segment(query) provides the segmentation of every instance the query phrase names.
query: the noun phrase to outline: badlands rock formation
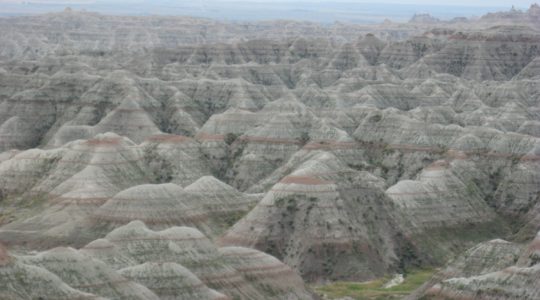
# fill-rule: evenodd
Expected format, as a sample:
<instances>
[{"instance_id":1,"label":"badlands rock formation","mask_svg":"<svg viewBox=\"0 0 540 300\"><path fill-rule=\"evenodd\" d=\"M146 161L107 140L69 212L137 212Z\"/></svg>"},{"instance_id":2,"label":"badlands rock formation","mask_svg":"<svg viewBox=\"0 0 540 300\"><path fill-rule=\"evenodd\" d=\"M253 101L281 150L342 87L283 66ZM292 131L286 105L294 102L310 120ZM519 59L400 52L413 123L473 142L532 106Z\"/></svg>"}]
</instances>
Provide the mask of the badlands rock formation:
<instances>
[{"instance_id":1,"label":"badlands rock formation","mask_svg":"<svg viewBox=\"0 0 540 300\"><path fill-rule=\"evenodd\" d=\"M31 255L11 255L2 247L2 264L0 268L2 299L32 299L42 297L49 299L229 299L311 299L311 295L305 288L302 279L289 267L272 257L256 250L239 248L228 248L218 249L201 233L195 229L186 227L173 227L158 232L150 230L140 221L134 221L109 233L105 238L94 241L79 250L71 248L57 248Z\"/></svg>"},{"instance_id":2,"label":"badlands rock formation","mask_svg":"<svg viewBox=\"0 0 540 300\"><path fill-rule=\"evenodd\" d=\"M255 247L283 259L288 264L298 269L304 277L313 280L324 278L340 279L347 278L364 279L383 274L391 266L397 255L394 250L397 242L394 238L398 231L400 216L395 213L391 201L383 192L384 183L382 179L365 172L353 170L344 165L340 165L338 158L324 151L313 155L273 186L255 208L233 227L222 239L222 243Z\"/></svg>"},{"instance_id":3,"label":"badlands rock formation","mask_svg":"<svg viewBox=\"0 0 540 300\"><path fill-rule=\"evenodd\" d=\"M540 296L538 288L540 283L539 246L540 234L528 245L521 245L501 240L494 240L479 245L469 250L459 257L411 296L409 298L414 299L423 293L422 299L535 299Z\"/></svg>"},{"instance_id":4,"label":"badlands rock formation","mask_svg":"<svg viewBox=\"0 0 540 300\"><path fill-rule=\"evenodd\" d=\"M529 10L494 13L479 18L444 21L418 14L407 24L354 25L338 23L326 26L307 22L275 21L252 23L224 22L186 17L144 16L109 16L71 10L47 15L0 18L0 233L0 298L109 299L312 299L303 282L370 279L415 268L448 266L410 297L516 299L538 298L537 240L528 246L540 229L540 9L534 4Z\"/></svg>"},{"instance_id":5,"label":"badlands rock formation","mask_svg":"<svg viewBox=\"0 0 540 300\"><path fill-rule=\"evenodd\" d=\"M225 298L216 291L226 295L233 299L311 299L310 294L306 291L301 278L289 267L274 258L255 250L236 248L219 249L198 230L187 227L173 227L160 231L151 231L140 221L134 221L124 226L116 229L101 239L92 242L79 250L88 255L102 260L128 278L147 285L161 297L169 298L176 295L181 298L183 293L188 294L193 287L196 293L206 294L210 300ZM255 259L248 258L255 255ZM185 295L191 297L195 295Z\"/></svg>"},{"instance_id":6,"label":"badlands rock formation","mask_svg":"<svg viewBox=\"0 0 540 300\"><path fill-rule=\"evenodd\" d=\"M3 241L13 243L43 243L47 246L60 244L78 246L103 236L113 229L134 220L140 220L155 228L165 228L176 225L194 226L213 236L222 232L255 204L261 196L245 194L211 176L203 176L185 188L171 182L158 184L155 179L155 171L164 172L170 167L172 181L175 173L183 172L190 168L192 161L172 161L189 151L162 151L177 154L166 157L159 156L159 143L153 150L152 159L147 159L147 144L138 145L113 133L99 134L91 139L71 142L62 147L48 150L35 149L24 151L2 164L2 181L4 186L3 193L6 197L6 210L12 210L11 218L17 218L27 206L32 217L16 219L0 229ZM154 166L156 160L165 166Z\"/></svg>"}]
</instances>

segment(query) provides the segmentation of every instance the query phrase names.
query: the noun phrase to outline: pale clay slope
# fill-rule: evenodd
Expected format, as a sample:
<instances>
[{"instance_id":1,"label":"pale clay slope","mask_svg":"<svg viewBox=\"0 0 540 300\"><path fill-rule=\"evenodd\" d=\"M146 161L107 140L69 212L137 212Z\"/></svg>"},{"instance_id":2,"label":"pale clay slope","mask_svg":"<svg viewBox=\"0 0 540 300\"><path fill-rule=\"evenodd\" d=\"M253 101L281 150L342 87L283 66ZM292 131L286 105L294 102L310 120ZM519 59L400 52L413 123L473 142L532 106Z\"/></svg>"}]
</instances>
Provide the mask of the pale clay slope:
<instances>
[{"instance_id":1,"label":"pale clay slope","mask_svg":"<svg viewBox=\"0 0 540 300\"><path fill-rule=\"evenodd\" d=\"M165 299L226 299L238 296L244 299L310 299L302 281L364 280L423 266L444 265L450 257L458 257L414 295L459 298L476 297L509 298L538 296L529 286L538 286L535 241L524 251L522 244L534 238L540 228L539 175L540 147L539 6L527 10L489 14L475 20L440 21L428 16L415 16L410 23L363 26L337 23L327 27L307 22L280 21L240 24L184 17L119 17L72 11L37 16L0 19L0 122L0 240L14 250L12 255L0 250L0 270L10 283L3 297L21 299L42 295L53 298L129 298L132 292ZM35 282L36 291L29 291L29 281ZM91 265L95 273L80 272Z\"/></svg>"},{"instance_id":2,"label":"pale clay slope","mask_svg":"<svg viewBox=\"0 0 540 300\"><path fill-rule=\"evenodd\" d=\"M540 283L539 252L539 235L527 245L515 244L501 240L495 240L481 244L469 250L448 265L446 269L440 272L429 282L408 298L414 299L423 293L423 297L429 299L535 299L539 297L538 287Z\"/></svg>"},{"instance_id":3,"label":"pale clay slope","mask_svg":"<svg viewBox=\"0 0 540 300\"><path fill-rule=\"evenodd\" d=\"M0 293L5 299L27 299L38 295L52 299L219 299L312 299L311 294L305 289L302 279L290 268L271 256L255 250L239 248L230 248L218 249L201 233L195 229L186 227L173 227L158 232L150 230L140 221L135 221L113 231L103 239L92 242L80 250L69 248L57 248L31 255L12 255L2 248L2 263L0 270L4 287ZM25 287L32 282L32 291Z\"/></svg>"}]
</instances>

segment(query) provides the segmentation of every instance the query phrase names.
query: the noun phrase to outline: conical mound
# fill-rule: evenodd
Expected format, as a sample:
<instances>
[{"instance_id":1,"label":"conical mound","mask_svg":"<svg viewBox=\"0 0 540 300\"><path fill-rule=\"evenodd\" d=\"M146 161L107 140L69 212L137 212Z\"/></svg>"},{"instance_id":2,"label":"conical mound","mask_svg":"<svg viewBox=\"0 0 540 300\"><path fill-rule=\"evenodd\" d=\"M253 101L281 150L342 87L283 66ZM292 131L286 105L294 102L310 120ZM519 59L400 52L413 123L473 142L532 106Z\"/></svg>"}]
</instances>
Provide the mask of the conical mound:
<instances>
[{"instance_id":1,"label":"conical mound","mask_svg":"<svg viewBox=\"0 0 540 300\"><path fill-rule=\"evenodd\" d=\"M197 207L190 207L182 200L188 196L181 187L174 184L173 183L156 185L148 184L136 186L123 191L117 194L97 209L93 216L98 223L108 222L112 224L126 224L134 220L140 220L147 224L161 228L165 228L176 225L183 225L196 224L198 219L205 213L197 210Z\"/></svg>"},{"instance_id":2,"label":"conical mound","mask_svg":"<svg viewBox=\"0 0 540 300\"><path fill-rule=\"evenodd\" d=\"M222 300L229 299L229 297L210 289L205 285L192 273L187 269L176 263L167 262L165 263L146 263L132 267L130 267L119 270L119 273L133 281L138 282L147 287L158 295L160 299L179 300L199 299L218 300Z\"/></svg>"},{"instance_id":3,"label":"conical mound","mask_svg":"<svg viewBox=\"0 0 540 300\"><path fill-rule=\"evenodd\" d=\"M173 227L160 231L149 230L141 221L135 221L114 230L103 239L92 242L81 250L85 254L102 260L126 276L148 287L160 296L167 297L175 293L179 296L191 293L197 293L208 296L212 299L222 299L220 293L231 298L238 297L242 299L257 299L261 298L280 299L280 295L286 294L291 295L291 299L310 299L304 291L304 286L296 281L277 285L270 279L263 279L273 277L271 270L261 269L261 280L272 287L273 292L268 291L267 286L253 282L241 267L246 264L240 264L230 260L198 230L187 227ZM292 274L290 268L274 259L273 263L278 265L287 274ZM263 253L258 252L254 255L265 257ZM212 291L208 288L218 291L218 293Z\"/></svg>"},{"instance_id":4,"label":"conical mound","mask_svg":"<svg viewBox=\"0 0 540 300\"><path fill-rule=\"evenodd\" d=\"M344 166L334 155L323 152L306 161L272 187L257 206L229 230L221 240L222 244L254 247L276 256L300 272L304 279L315 280L326 276L337 279L365 279L374 276L381 270L391 267L395 254L392 249L396 217L389 200L382 192L382 181L369 173L355 171ZM372 249L380 247L379 243L385 244L388 251L384 253L376 253ZM367 259L361 259L353 253L360 253ZM379 235L381 239L371 239L372 234Z\"/></svg>"},{"instance_id":5,"label":"conical mound","mask_svg":"<svg viewBox=\"0 0 540 300\"><path fill-rule=\"evenodd\" d=\"M143 286L131 281L125 279L104 263L80 253L76 250L71 248L56 248L45 252L42 252L34 256L25 256L20 258L25 264L37 266L45 269L53 273L63 280L68 285L78 290L108 298L152 299L158 299L155 294Z\"/></svg>"}]
</instances>

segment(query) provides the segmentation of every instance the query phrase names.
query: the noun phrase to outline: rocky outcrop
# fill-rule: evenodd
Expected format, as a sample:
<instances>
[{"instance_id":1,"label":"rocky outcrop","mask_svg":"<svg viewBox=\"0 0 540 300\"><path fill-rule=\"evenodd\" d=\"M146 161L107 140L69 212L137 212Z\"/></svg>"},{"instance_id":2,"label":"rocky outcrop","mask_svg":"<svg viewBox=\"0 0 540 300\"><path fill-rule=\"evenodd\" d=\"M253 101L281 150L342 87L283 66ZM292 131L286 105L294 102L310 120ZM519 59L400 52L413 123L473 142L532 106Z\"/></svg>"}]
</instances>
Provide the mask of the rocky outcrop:
<instances>
[{"instance_id":1,"label":"rocky outcrop","mask_svg":"<svg viewBox=\"0 0 540 300\"><path fill-rule=\"evenodd\" d=\"M226 299L225 295L231 298L250 299L280 299L284 296L294 299L312 299L306 290L300 277L293 272L290 268L274 258L255 250L238 248L220 250L200 232L195 229L186 227L174 227L159 231L152 231L139 221L134 221L124 226L116 229L103 238L90 243L81 250L85 254L104 261L125 276L148 287L158 295L167 299L175 294L179 297L198 295L208 297L208 299ZM246 255L240 259L236 257L238 252ZM252 255L256 257L255 261L249 260Z\"/></svg>"},{"instance_id":2,"label":"rocky outcrop","mask_svg":"<svg viewBox=\"0 0 540 300\"><path fill-rule=\"evenodd\" d=\"M217 300L230 299L226 295L219 293L214 290L210 289L193 274L187 269L180 265L175 263L168 262L160 263L146 263L132 267L128 267L120 270L119 273L132 280L141 283L157 293L160 299L208 299Z\"/></svg>"},{"instance_id":3,"label":"rocky outcrop","mask_svg":"<svg viewBox=\"0 0 540 300\"><path fill-rule=\"evenodd\" d=\"M344 279L368 279L378 275L382 271L391 269L397 257L394 251L396 231L396 223L400 219L394 212L391 200L383 194L384 181L366 172L360 172L347 168L332 154L321 151L298 164L295 169L273 186L256 207L228 231L221 240L222 244L254 247L274 255L299 271L305 279L315 281L323 278Z\"/></svg>"},{"instance_id":4,"label":"rocky outcrop","mask_svg":"<svg viewBox=\"0 0 540 300\"><path fill-rule=\"evenodd\" d=\"M453 252L454 245L470 245L491 236L495 237L507 234L508 228L497 216L494 211L484 200L484 196L479 186L474 183L480 181L483 175L474 173L474 165L457 160L451 162L445 161L437 161L426 168L418 175L416 181L406 180L400 181L386 190L386 194L393 200L398 210L406 215L406 219L411 220L411 226L403 230L413 242L415 248L437 260L441 261ZM462 234L464 229L469 234ZM432 213L437 210L437 214Z\"/></svg>"},{"instance_id":5,"label":"rocky outcrop","mask_svg":"<svg viewBox=\"0 0 540 300\"><path fill-rule=\"evenodd\" d=\"M69 286L77 290L107 298L155 299L159 299L156 295L145 287L127 279L121 276L116 272L104 263L80 253L76 250L71 248L57 248L32 256L22 256L18 257L19 261L24 264L42 268L56 275L65 283Z\"/></svg>"},{"instance_id":6,"label":"rocky outcrop","mask_svg":"<svg viewBox=\"0 0 540 300\"><path fill-rule=\"evenodd\" d=\"M526 12L514 10L473 19L438 20L423 14L404 24L388 22L379 25L329 24L289 21L239 23L173 16L111 16L76 11L0 19L0 187L0 240L14 250L12 255L0 250L0 264L6 263L6 284L24 292L5 296L31 299L34 295L13 278L16 267L24 274L36 273L36 291L52 298L101 297L129 297L135 290L162 298L310 299L295 269L308 281L366 280L415 267L440 265L462 253L429 287L432 296L478 297L503 277L509 283L505 296L537 296L518 281L534 283L535 245L513 262L523 242L532 239L540 229L539 176L540 101L538 7L534 5ZM88 245L83 249L59 248L38 254L29 251ZM92 268L96 273L82 274L80 266ZM489 297L504 297L488 290ZM262 250L286 262L286 266ZM515 265L511 272L500 270Z\"/></svg>"},{"instance_id":7,"label":"rocky outcrop","mask_svg":"<svg viewBox=\"0 0 540 300\"><path fill-rule=\"evenodd\" d=\"M408 298L412 299L421 296L426 299L462 299L467 298L490 299L534 299L539 296L536 287L538 283L538 263L537 256L538 236L528 245L522 245L500 240L495 240L477 245L466 252L453 261L443 270L434 276L430 281Z\"/></svg>"},{"instance_id":8,"label":"rocky outcrop","mask_svg":"<svg viewBox=\"0 0 540 300\"><path fill-rule=\"evenodd\" d=\"M28 212L32 217L11 223L2 228L0 234L3 240L18 244L31 242L45 246L62 244L61 240L70 239L69 245L81 245L133 220L141 220L155 228L166 228L177 225L195 226L212 236L216 236L230 226L253 206L260 197L241 193L232 187L210 176L203 176L184 189L175 183L159 184L142 184L154 181L157 175L162 179L166 174L171 176L162 181L174 181L191 182L190 178L181 175L196 176L188 170L192 168L203 171L199 166L206 166L198 157L196 142L173 136L157 137L139 146L127 139L110 132L88 140L79 140L53 150L27 150L2 163L1 170L4 174L2 182L3 197L11 199L14 208L28 202ZM14 210L13 217L22 212Z\"/></svg>"},{"instance_id":9,"label":"rocky outcrop","mask_svg":"<svg viewBox=\"0 0 540 300\"><path fill-rule=\"evenodd\" d=\"M103 239L97 240L78 250L71 248L56 248L35 254L14 255L1 248L2 259L0 267L1 285L0 297L7 299L25 299L42 297L60 299L109 299L113 298L128 299L207 299L216 300L235 299L312 299L311 294L306 289L302 280L293 270L273 257L255 250L240 248L230 248L218 249L196 229L185 227L173 227L159 232L151 231L140 221L135 221L113 231Z\"/></svg>"}]
</instances>

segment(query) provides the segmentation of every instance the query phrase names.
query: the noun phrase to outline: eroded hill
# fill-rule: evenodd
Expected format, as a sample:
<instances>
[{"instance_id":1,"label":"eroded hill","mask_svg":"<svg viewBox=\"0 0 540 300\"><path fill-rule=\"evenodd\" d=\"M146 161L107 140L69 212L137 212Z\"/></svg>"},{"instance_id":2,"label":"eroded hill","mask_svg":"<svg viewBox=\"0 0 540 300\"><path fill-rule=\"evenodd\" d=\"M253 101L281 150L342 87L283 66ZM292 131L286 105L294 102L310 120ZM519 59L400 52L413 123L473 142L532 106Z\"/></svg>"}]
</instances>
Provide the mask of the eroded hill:
<instances>
[{"instance_id":1,"label":"eroded hill","mask_svg":"<svg viewBox=\"0 0 540 300\"><path fill-rule=\"evenodd\" d=\"M322 26L305 22L224 23L184 17L116 17L73 11L39 16L0 19L0 59L0 240L9 250L0 249L0 273L5 299L25 299L40 296L58 299L85 298L198 299L307 299L315 297L303 283L342 280L367 280L420 267L441 266L458 257L414 295L435 298L492 297L504 299L535 299L538 280L534 250L521 250L540 231L540 36L537 5L526 11L448 22L416 17L407 24Z\"/></svg>"}]
</instances>

